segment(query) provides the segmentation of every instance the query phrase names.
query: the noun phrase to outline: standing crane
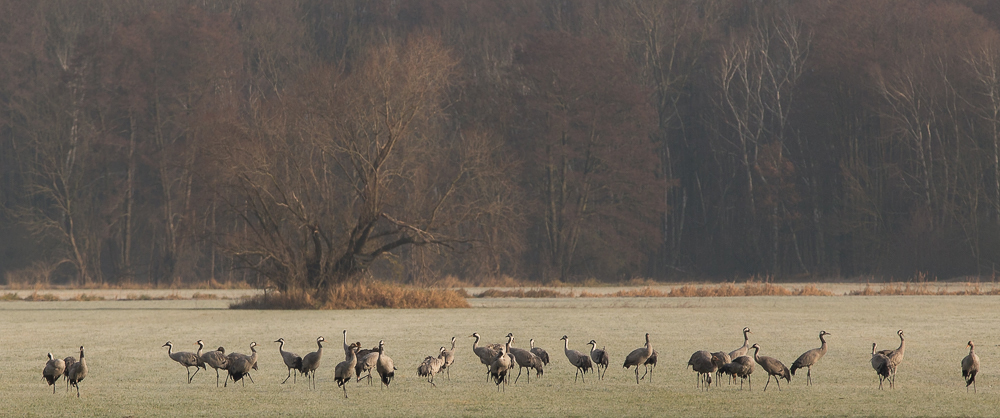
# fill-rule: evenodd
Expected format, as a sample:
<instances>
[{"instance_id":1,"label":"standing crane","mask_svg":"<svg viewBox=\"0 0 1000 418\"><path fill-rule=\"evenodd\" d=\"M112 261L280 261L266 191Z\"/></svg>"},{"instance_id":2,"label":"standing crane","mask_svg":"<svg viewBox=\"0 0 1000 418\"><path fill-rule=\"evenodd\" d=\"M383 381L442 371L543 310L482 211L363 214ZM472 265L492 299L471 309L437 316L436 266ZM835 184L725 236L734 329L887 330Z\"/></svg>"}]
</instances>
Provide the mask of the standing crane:
<instances>
[{"instance_id":1,"label":"standing crane","mask_svg":"<svg viewBox=\"0 0 1000 418\"><path fill-rule=\"evenodd\" d=\"M88 368L84 356L84 346L80 346L80 357L78 362L75 362L69 371L69 381L70 385L76 388L78 399L80 396L79 388L78 384L87 376Z\"/></svg>"},{"instance_id":2,"label":"standing crane","mask_svg":"<svg viewBox=\"0 0 1000 418\"><path fill-rule=\"evenodd\" d=\"M588 344L591 345L590 356L596 366L598 376L601 381L605 375L609 364L609 356L605 346L600 349L596 349L596 341L592 339ZM604 373L600 372L603 367Z\"/></svg>"},{"instance_id":3,"label":"standing crane","mask_svg":"<svg viewBox=\"0 0 1000 418\"><path fill-rule=\"evenodd\" d=\"M977 392L975 385L975 378L979 370L980 362L978 355L975 354L974 349L974 345L972 341L968 341L967 345L969 348L969 353L962 361L962 374L966 381L968 390L969 385L972 385L976 394Z\"/></svg>"},{"instance_id":4,"label":"standing crane","mask_svg":"<svg viewBox=\"0 0 1000 418\"><path fill-rule=\"evenodd\" d=\"M811 385L811 366L816 364L827 352L827 343L823 336L833 335L825 331L820 331L819 336L821 343L821 347L809 350L798 357L793 363L790 370L791 374L794 376L796 370L803 367L807 368L807 385Z\"/></svg>"},{"instance_id":5,"label":"standing crane","mask_svg":"<svg viewBox=\"0 0 1000 418\"><path fill-rule=\"evenodd\" d=\"M199 370L199 362L200 358L198 354L189 352L172 352L173 343L168 340L162 347L168 347L168 356L173 360L186 367L187 373L187 383L190 383ZM196 371L193 375L190 371L190 367L196 367Z\"/></svg>"},{"instance_id":6,"label":"standing crane","mask_svg":"<svg viewBox=\"0 0 1000 418\"><path fill-rule=\"evenodd\" d=\"M323 347L321 343L325 342L325 337L319 336L316 340L318 347L317 351L308 354L302 358L301 367L298 371L307 376L307 381L311 383L312 388L316 388L316 371L319 367L322 355L322 351ZM355 351L350 351L351 357L353 357ZM344 332L346 337L346 329Z\"/></svg>"},{"instance_id":7,"label":"standing crane","mask_svg":"<svg viewBox=\"0 0 1000 418\"><path fill-rule=\"evenodd\" d=\"M62 359L54 358L52 354L48 353L48 360L43 370L43 379L47 381L47 384L53 387L53 394L55 394L55 383L64 372L66 368L65 361Z\"/></svg>"},{"instance_id":8,"label":"standing crane","mask_svg":"<svg viewBox=\"0 0 1000 418\"><path fill-rule=\"evenodd\" d=\"M285 342L283 338L279 338L275 343L279 343L279 352L282 358L283 362L286 366L288 370L288 376L282 382L282 384L286 383L288 378L293 378L293 384L297 382L293 375L293 369L298 375L298 370L302 368L302 357L301 357L294 353L282 350Z\"/></svg>"},{"instance_id":9,"label":"standing crane","mask_svg":"<svg viewBox=\"0 0 1000 418\"><path fill-rule=\"evenodd\" d=\"M785 378L790 384L791 375L788 368L785 365L775 358L759 355L760 346L757 343L750 347L755 349L754 356L754 360L761 366L764 371L768 373L768 379L764 389L765 392L772 376L773 376L780 391L780 385L779 378Z\"/></svg>"},{"instance_id":10,"label":"standing crane","mask_svg":"<svg viewBox=\"0 0 1000 418\"><path fill-rule=\"evenodd\" d=\"M587 371L592 369L593 365L590 358L584 354L576 350L569 349L568 344L568 336L565 335L560 339L564 341L564 353L571 364L576 367L577 371L574 381L575 383L577 378L581 376L581 371L583 374L583 381L585 384L585 374Z\"/></svg>"},{"instance_id":11,"label":"standing crane","mask_svg":"<svg viewBox=\"0 0 1000 418\"><path fill-rule=\"evenodd\" d=\"M647 361L652 355L654 351L650 343L649 333L645 333L645 346L636 349L629 353L624 362L623 368L629 369L632 365L636 367L635 373L636 377L636 383L639 384L638 366L647 362Z\"/></svg>"}]
</instances>

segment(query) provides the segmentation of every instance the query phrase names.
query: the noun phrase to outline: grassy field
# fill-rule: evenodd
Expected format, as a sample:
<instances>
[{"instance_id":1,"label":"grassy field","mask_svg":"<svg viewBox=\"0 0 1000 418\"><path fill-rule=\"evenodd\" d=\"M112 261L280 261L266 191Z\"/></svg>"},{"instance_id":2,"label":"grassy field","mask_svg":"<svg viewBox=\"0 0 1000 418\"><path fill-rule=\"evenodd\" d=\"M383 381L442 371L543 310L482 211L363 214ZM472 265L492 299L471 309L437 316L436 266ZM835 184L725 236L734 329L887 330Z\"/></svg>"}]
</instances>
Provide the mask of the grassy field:
<instances>
[{"instance_id":1,"label":"grassy field","mask_svg":"<svg viewBox=\"0 0 1000 418\"><path fill-rule=\"evenodd\" d=\"M792 416L815 415L913 416L995 416L999 386L995 364L1000 350L996 336L998 296L833 297L522 299L473 299L473 309L435 310L284 311L233 311L224 300L0 302L0 416L331 416L480 416ZM757 368L752 392L724 384L706 393L695 388L695 373L685 368L688 357L696 350L729 351L742 344L741 328L752 327L751 341L762 345L762 353L790 363L805 350L819 346L818 330L830 331L828 355L814 368L813 387L805 386L804 370L779 392L772 384L764 394L764 374ZM471 350L471 332L479 332L487 342L499 342L507 332L515 333L515 346L527 347L529 337L548 350L553 360L543 377L511 386L499 394ZM260 369L252 374L257 384L216 389L214 371L200 371L189 385L184 368L169 359L162 345L170 339L179 350L194 351L197 340L247 354L250 341L257 341ZM351 383L346 400L333 381L333 366L342 359L341 330L348 329L350 339L370 348L382 338L399 371L390 389ZM80 384L82 399L66 393L62 379L55 395L40 377L48 351L59 357L77 354L79 345L86 345L90 375ZM287 374L273 341L283 336L287 349L302 355L314 350L318 335L328 338L316 390L309 390L304 382L279 384ZM586 383L572 381L574 372L562 352L560 336L569 335L571 348L586 351L585 343L593 338L610 350L612 365L603 382L588 374ZM879 391L869 363L871 342L888 349L897 347L896 329L907 331L906 358L898 373L896 390ZM453 336L459 336L457 359L449 381L439 376L437 389L416 376L415 369L425 355L433 354ZM652 383L635 384L634 375L620 368L625 354L641 345L647 331L661 358ZM978 394L967 393L959 371L969 339L975 341L982 364Z\"/></svg>"}]
</instances>

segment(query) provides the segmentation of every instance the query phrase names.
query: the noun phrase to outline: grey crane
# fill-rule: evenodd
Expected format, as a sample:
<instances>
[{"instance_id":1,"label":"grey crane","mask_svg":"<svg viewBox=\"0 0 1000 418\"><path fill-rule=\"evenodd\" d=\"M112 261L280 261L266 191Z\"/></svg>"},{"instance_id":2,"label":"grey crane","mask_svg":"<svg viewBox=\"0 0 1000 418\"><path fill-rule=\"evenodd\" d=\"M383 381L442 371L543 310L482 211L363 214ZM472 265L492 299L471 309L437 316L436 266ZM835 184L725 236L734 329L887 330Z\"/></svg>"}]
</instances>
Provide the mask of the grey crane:
<instances>
[{"instance_id":1,"label":"grey crane","mask_svg":"<svg viewBox=\"0 0 1000 418\"><path fill-rule=\"evenodd\" d=\"M168 347L168 356L173 360L186 367L187 373L187 383L190 383L199 370L199 362L200 358L198 354L190 352L172 352L173 343L168 340L162 347ZM194 367L197 369L193 375L190 371L190 367Z\"/></svg>"},{"instance_id":2,"label":"grey crane","mask_svg":"<svg viewBox=\"0 0 1000 418\"><path fill-rule=\"evenodd\" d=\"M888 365L890 369L890 374L889 378L890 388L894 388L894 384L896 373L898 366L902 363L905 352L905 342L904 333L901 329L896 332L900 339L900 344L898 348L894 350L881 350L880 353L886 356L889 361Z\"/></svg>"},{"instance_id":3,"label":"grey crane","mask_svg":"<svg viewBox=\"0 0 1000 418\"><path fill-rule=\"evenodd\" d=\"M217 388L219 385L218 381L220 376L218 370L227 368L228 361L226 356L224 347L219 346L218 349L206 352L201 355L200 362L205 365L213 367L217 374ZM198 341L203 344L201 340Z\"/></svg>"},{"instance_id":4,"label":"grey crane","mask_svg":"<svg viewBox=\"0 0 1000 418\"><path fill-rule=\"evenodd\" d=\"M699 350L692 354L687 365L691 367L697 374L697 380L696 387L702 387L707 390L710 386L712 382L711 374L717 372L718 366L712 362L712 354L706 350Z\"/></svg>"},{"instance_id":5,"label":"grey crane","mask_svg":"<svg viewBox=\"0 0 1000 418\"><path fill-rule=\"evenodd\" d=\"M515 384L516 384L524 368L528 368L529 372L527 376L528 382L530 384L530 369L532 368L536 369L536 376L544 373L543 364L541 360L534 354L531 351L510 346L509 349L509 353L513 356L518 368L518 375L515 379ZM513 344L513 336L510 337L511 344Z\"/></svg>"},{"instance_id":6,"label":"grey crane","mask_svg":"<svg viewBox=\"0 0 1000 418\"><path fill-rule=\"evenodd\" d=\"M384 388L388 388L394 377L395 367L392 359L384 353L384 342L380 340L379 345L376 369L380 377L381 382Z\"/></svg>"},{"instance_id":7,"label":"grey crane","mask_svg":"<svg viewBox=\"0 0 1000 418\"><path fill-rule=\"evenodd\" d=\"M279 343L279 352L282 358L283 362L286 366L288 370L288 376L282 382L282 384L286 383L288 378L293 378L293 384L297 382L293 375L293 371L295 371L297 375L298 370L302 368L302 357L294 353L282 350L285 342L284 338L280 338L274 341L275 343Z\"/></svg>"},{"instance_id":8,"label":"grey crane","mask_svg":"<svg viewBox=\"0 0 1000 418\"><path fill-rule=\"evenodd\" d=\"M721 369L722 366L731 362L731 357L725 352L717 352L711 353L711 359L712 363L716 366L716 386L718 386L721 379L722 374Z\"/></svg>"},{"instance_id":9,"label":"grey crane","mask_svg":"<svg viewBox=\"0 0 1000 418\"><path fill-rule=\"evenodd\" d=\"M64 357L65 369L63 373L64 379L66 383L66 390L68 393L69 387L70 389L69 376L70 370L77 361L76 357L70 356Z\"/></svg>"},{"instance_id":10,"label":"grey crane","mask_svg":"<svg viewBox=\"0 0 1000 418\"><path fill-rule=\"evenodd\" d=\"M645 378L648 373L652 383L652 373L656 366L657 362L657 356L658 354L654 348L652 353L643 364L645 368L645 371L641 379Z\"/></svg>"},{"instance_id":11,"label":"grey crane","mask_svg":"<svg viewBox=\"0 0 1000 418\"><path fill-rule=\"evenodd\" d=\"M355 377L357 381L367 377L369 386L372 384L372 379L371 372L376 367L378 359L378 350L376 346L375 350L361 350L360 348L356 354L357 360L355 367ZM360 343L355 343L355 346L360 347ZM367 372L366 376L361 375Z\"/></svg>"},{"instance_id":12,"label":"grey crane","mask_svg":"<svg viewBox=\"0 0 1000 418\"><path fill-rule=\"evenodd\" d=\"M64 372L66 368L65 361L62 359L54 358L52 354L48 353L47 355L48 359L43 370L43 379L47 381L47 384L53 387L53 394L55 394L55 384L56 382Z\"/></svg>"},{"instance_id":13,"label":"grey crane","mask_svg":"<svg viewBox=\"0 0 1000 418\"><path fill-rule=\"evenodd\" d=\"M604 375L606 372L609 365L609 356L605 346L600 349L596 349L596 341L592 339L588 344L591 345L590 356L596 366L596 370L600 380L603 380ZM604 370L603 374L601 371L602 367Z\"/></svg>"},{"instance_id":14,"label":"grey crane","mask_svg":"<svg viewBox=\"0 0 1000 418\"><path fill-rule=\"evenodd\" d=\"M70 385L76 388L78 398L80 397L79 386L79 382L84 380L88 373L88 369L84 355L84 346L80 346L80 356L79 361L75 362L72 367L69 368L69 376L68 376Z\"/></svg>"},{"instance_id":15,"label":"grey crane","mask_svg":"<svg viewBox=\"0 0 1000 418\"><path fill-rule=\"evenodd\" d=\"M827 343L824 337L825 335L833 335L825 331L820 331L819 336L821 343L821 347L812 349L807 351L798 357L793 363L790 369L791 374L794 376L796 370L804 367L807 368L807 385L811 385L811 366L816 364L827 352Z\"/></svg>"},{"instance_id":16,"label":"grey crane","mask_svg":"<svg viewBox=\"0 0 1000 418\"><path fill-rule=\"evenodd\" d=\"M301 367L298 371L307 377L307 381L311 383L312 388L316 388L316 371L320 364L323 348L322 343L325 342L325 337L319 336L316 340L318 347L317 351L309 353L302 358ZM354 357L355 350L350 351L352 357ZM344 332L346 339L346 329Z\"/></svg>"},{"instance_id":17,"label":"grey crane","mask_svg":"<svg viewBox=\"0 0 1000 418\"><path fill-rule=\"evenodd\" d=\"M741 356L726 364L720 367L720 371L733 377L733 378L740 377L741 391L743 386L743 381L746 380L751 390L752 390L752 383L749 379L754 370L753 366L754 362L749 356Z\"/></svg>"},{"instance_id":18,"label":"grey crane","mask_svg":"<svg viewBox=\"0 0 1000 418\"><path fill-rule=\"evenodd\" d=\"M349 346L348 355L348 359L339 363L335 367L335 381L339 387L343 388L345 398L349 398L346 391L346 385L354 376L354 370L357 360L356 354L358 347L353 344Z\"/></svg>"},{"instance_id":19,"label":"grey crane","mask_svg":"<svg viewBox=\"0 0 1000 418\"><path fill-rule=\"evenodd\" d=\"M892 372L889 364L890 364L889 358L883 353L876 351L877 343L872 343L872 356L870 362L872 367L876 372L879 378L879 390L883 389L883 382L889 378Z\"/></svg>"},{"instance_id":20,"label":"grey crane","mask_svg":"<svg viewBox=\"0 0 1000 418\"><path fill-rule=\"evenodd\" d=\"M455 355L456 337L453 336L451 340L451 349L446 349L443 353L443 363L441 366L440 370L446 371L448 379L450 380L450 366L454 363L455 359Z\"/></svg>"},{"instance_id":21,"label":"grey crane","mask_svg":"<svg viewBox=\"0 0 1000 418\"><path fill-rule=\"evenodd\" d=\"M243 359L245 360L250 358L250 356L237 352L233 352L226 355L227 370L228 372L229 366ZM250 365L250 369L257 370L258 366L255 359ZM244 376L245 378L249 378L253 384L255 383L248 371ZM231 376L231 375L227 373L227 377L226 384Z\"/></svg>"},{"instance_id":22,"label":"grey crane","mask_svg":"<svg viewBox=\"0 0 1000 418\"><path fill-rule=\"evenodd\" d=\"M529 340L530 351L534 354L539 357L539 358L543 363L543 365L549 365L549 356L547 352L543 349L539 347L535 347L533 338Z\"/></svg>"},{"instance_id":23,"label":"grey crane","mask_svg":"<svg viewBox=\"0 0 1000 418\"><path fill-rule=\"evenodd\" d=\"M439 351L439 355L437 357L431 356L427 356L418 368L417 371L419 377L425 377L429 383L436 387L436 385L433 381L436 374L443 369L445 361L445 355L446 349L442 346Z\"/></svg>"},{"instance_id":24,"label":"grey crane","mask_svg":"<svg viewBox=\"0 0 1000 418\"><path fill-rule=\"evenodd\" d=\"M496 357L498 351L486 346L482 347L478 345L482 337L476 332L469 336L476 339L473 343L473 349L474 353L487 368L487 377L489 380L489 370L492 363Z\"/></svg>"},{"instance_id":25,"label":"grey crane","mask_svg":"<svg viewBox=\"0 0 1000 418\"><path fill-rule=\"evenodd\" d=\"M750 347L748 342L749 340L748 334L752 333L749 327L744 327L743 330L744 342L742 346L728 353L731 359L734 359L743 356L747 355Z\"/></svg>"},{"instance_id":26,"label":"grey crane","mask_svg":"<svg viewBox=\"0 0 1000 418\"><path fill-rule=\"evenodd\" d=\"M962 361L962 374L965 379L967 386L967 392L969 385L972 385L976 394L975 378L978 372L980 363L979 357L974 353L974 345L972 341L970 341L966 344L969 348L969 353Z\"/></svg>"},{"instance_id":27,"label":"grey crane","mask_svg":"<svg viewBox=\"0 0 1000 418\"><path fill-rule=\"evenodd\" d=\"M765 392L772 376L773 376L780 391L780 385L779 378L785 378L790 384L791 375L788 368L778 360L772 357L764 356L759 355L760 346L755 344L750 347L755 349L754 355L754 359L768 375L768 379L764 389Z\"/></svg>"},{"instance_id":28,"label":"grey crane","mask_svg":"<svg viewBox=\"0 0 1000 418\"><path fill-rule=\"evenodd\" d=\"M348 344L347 339L347 332L346 328L343 332L343 346L345 354L345 360L349 360L351 356L355 356L357 359L357 353L353 350L354 344ZM360 347L360 344L357 346Z\"/></svg>"},{"instance_id":29,"label":"grey crane","mask_svg":"<svg viewBox=\"0 0 1000 418\"><path fill-rule=\"evenodd\" d=\"M564 341L564 353L571 364L576 367L577 371L574 381L575 383L578 377L582 377L583 382L585 382L585 374L587 371L592 369L593 365L591 359L584 354L576 350L569 349L568 344L568 336L565 335L560 339Z\"/></svg>"},{"instance_id":30,"label":"grey crane","mask_svg":"<svg viewBox=\"0 0 1000 418\"><path fill-rule=\"evenodd\" d=\"M638 366L646 363L646 362L652 355L654 351L650 343L649 333L645 333L645 346L636 349L629 353L623 364L623 368L629 369L632 365L636 367L635 372L637 385L639 383Z\"/></svg>"},{"instance_id":31,"label":"grey crane","mask_svg":"<svg viewBox=\"0 0 1000 418\"><path fill-rule=\"evenodd\" d=\"M505 380L508 372L512 365L510 357L507 354L507 346L501 346L499 351L491 363L489 371L499 392Z\"/></svg>"},{"instance_id":32,"label":"grey crane","mask_svg":"<svg viewBox=\"0 0 1000 418\"><path fill-rule=\"evenodd\" d=\"M225 385L226 387L230 377L235 383L239 381L245 387L244 377L249 377L250 370L256 366L257 360L256 342L251 342L250 347L252 354L248 356L238 353L234 353L227 356L227 367L228 377Z\"/></svg>"}]
</instances>

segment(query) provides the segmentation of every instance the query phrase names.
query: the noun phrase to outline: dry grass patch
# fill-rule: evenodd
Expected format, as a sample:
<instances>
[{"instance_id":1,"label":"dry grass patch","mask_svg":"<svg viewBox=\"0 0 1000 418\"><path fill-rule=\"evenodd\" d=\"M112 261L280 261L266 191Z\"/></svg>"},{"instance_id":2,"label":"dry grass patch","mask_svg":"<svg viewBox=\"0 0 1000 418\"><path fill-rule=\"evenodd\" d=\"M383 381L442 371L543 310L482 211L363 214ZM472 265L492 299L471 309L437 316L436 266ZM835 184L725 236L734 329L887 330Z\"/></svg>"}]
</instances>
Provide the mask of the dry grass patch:
<instances>
[{"instance_id":1,"label":"dry grass patch","mask_svg":"<svg viewBox=\"0 0 1000 418\"><path fill-rule=\"evenodd\" d=\"M57 301L61 300L55 295L50 293L40 294L36 292L34 292L28 296L23 298L23 300L28 301Z\"/></svg>"},{"instance_id":2,"label":"dry grass patch","mask_svg":"<svg viewBox=\"0 0 1000 418\"><path fill-rule=\"evenodd\" d=\"M104 296L94 295L90 295L85 293L81 293L72 297L66 300L75 301L98 301L105 300Z\"/></svg>"},{"instance_id":3,"label":"dry grass patch","mask_svg":"<svg viewBox=\"0 0 1000 418\"><path fill-rule=\"evenodd\" d=\"M958 290L949 290L945 288L939 288L926 282L914 283L901 283L891 282L876 287L869 283L863 289L850 291L847 295L854 296L924 296L937 295L941 296L954 295L960 296L967 295L1000 295L1000 289L995 286L988 288L982 288L979 283L966 283L965 288Z\"/></svg>"},{"instance_id":4,"label":"dry grass patch","mask_svg":"<svg viewBox=\"0 0 1000 418\"><path fill-rule=\"evenodd\" d=\"M562 297L573 297L572 293L566 293L560 292L550 289L531 289L527 290L521 289L505 290L489 289L473 296L477 298L551 298Z\"/></svg>"},{"instance_id":5,"label":"dry grass patch","mask_svg":"<svg viewBox=\"0 0 1000 418\"><path fill-rule=\"evenodd\" d=\"M693 285L685 285L674 288L669 291L660 290L647 287L636 289L629 289L607 294L597 294L585 291L580 293L578 297L725 297L748 296L833 296L832 292L820 289L814 285L808 285L800 289L790 289L770 283L748 281L741 287L731 283L724 283L716 285L697 286Z\"/></svg>"},{"instance_id":6,"label":"dry grass patch","mask_svg":"<svg viewBox=\"0 0 1000 418\"><path fill-rule=\"evenodd\" d=\"M415 288L379 282L365 282L361 283L342 284L322 295L321 299L313 297L305 292L291 292L287 293L271 292L243 299L230 305L232 309L358 309L385 308L409 309L430 308L466 308L470 307L464 296L453 290Z\"/></svg>"},{"instance_id":7,"label":"dry grass patch","mask_svg":"<svg viewBox=\"0 0 1000 418\"><path fill-rule=\"evenodd\" d=\"M10 292L2 295L0 295L0 301L20 301L23 299L20 297L15 293Z\"/></svg>"},{"instance_id":8,"label":"dry grass patch","mask_svg":"<svg viewBox=\"0 0 1000 418\"><path fill-rule=\"evenodd\" d=\"M215 294L196 292L192 294L191 299L198 300L215 300L219 299L219 296Z\"/></svg>"}]
</instances>

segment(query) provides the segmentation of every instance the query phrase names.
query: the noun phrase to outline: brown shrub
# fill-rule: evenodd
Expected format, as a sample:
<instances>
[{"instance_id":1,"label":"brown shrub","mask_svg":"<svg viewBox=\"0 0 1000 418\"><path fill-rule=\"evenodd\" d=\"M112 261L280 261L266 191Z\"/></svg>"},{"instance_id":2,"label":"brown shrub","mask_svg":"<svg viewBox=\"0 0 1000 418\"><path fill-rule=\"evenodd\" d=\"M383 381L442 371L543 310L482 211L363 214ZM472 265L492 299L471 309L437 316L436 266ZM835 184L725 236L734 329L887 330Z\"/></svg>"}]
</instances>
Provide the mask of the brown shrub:
<instances>
[{"instance_id":1,"label":"brown shrub","mask_svg":"<svg viewBox=\"0 0 1000 418\"><path fill-rule=\"evenodd\" d=\"M365 282L363 283L342 284L322 295L322 300L317 300L305 292L289 292L284 294L277 292L268 292L262 295L244 298L230 305L230 309L359 309L382 308L466 308L470 307L466 299L454 290L414 288L379 282Z\"/></svg>"},{"instance_id":2,"label":"brown shrub","mask_svg":"<svg viewBox=\"0 0 1000 418\"><path fill-rule=\"evenodd\" d=\"M258 295L242 297L237 301L230 304L230 309L255 309L288 310L317 309L318 305L308 293L304 292L283 292L273 291Z\"/></svg>"},{"instance_id":3,"label":"brown shrub","mask_svg":"<svg viewBox=\"0 0 1000 418\"><path fill-rule=\"evenodd\" d=\"M196 292L192 294L191 299L198 300L214 300L219 299L219 296L215 294Z\"/></svg>"},{"instance_id":4,"label":"brown shrub","mask_svg":"<svg viewBox=\"0 0 1000 418\"><path fill-rule=\"evenodd\" d=\"M66 300L77 301L96 301L105 300L105 298L101 296L97 295L89 295L85 293L81 293Z\"/></svg>"},{"instance_id":5,"label":"brown shrub","mask_svg":"<svg viewBox=\"0 0 1000 418\"><path fill-rule=\"evenodd\" d=\"M55 295L50 293L40 294L36 292L34 292L28 296L23 298L23 300L28 301L57 301L61 300Z\"/></svg>"},{"instance_id":6,"label":"brown shrub","mask_svg":"<svg viewBox=\"0 0 1000 418\"><path fill-rule=\"evenodd\" d=\"M9 292L2 295L0 295L0 301L19 301L23 300L22 298L17 295L17 293Z\"/></svg>"}]
</instances>

